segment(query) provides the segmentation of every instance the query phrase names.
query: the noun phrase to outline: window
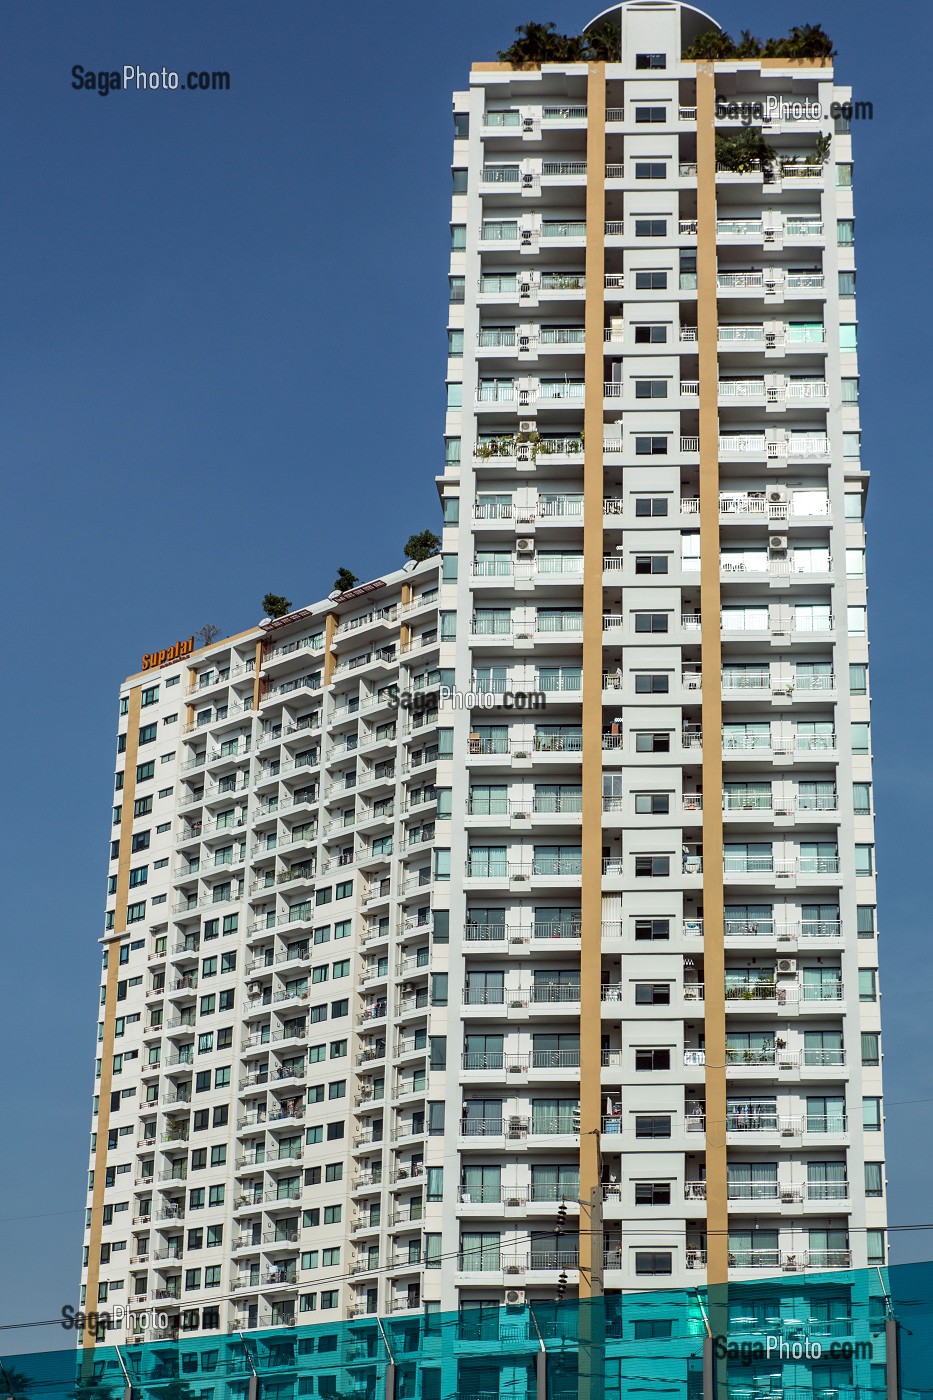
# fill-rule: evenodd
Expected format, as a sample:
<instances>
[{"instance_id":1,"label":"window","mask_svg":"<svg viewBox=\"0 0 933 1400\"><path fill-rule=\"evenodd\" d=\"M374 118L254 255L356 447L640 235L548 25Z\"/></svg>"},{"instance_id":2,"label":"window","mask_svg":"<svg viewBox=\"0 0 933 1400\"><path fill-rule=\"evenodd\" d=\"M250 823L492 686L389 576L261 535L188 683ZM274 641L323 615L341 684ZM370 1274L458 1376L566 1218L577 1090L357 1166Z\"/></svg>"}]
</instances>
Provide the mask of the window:
<instances>
[{"instance_id":1,"label":"window","mask_svg":"<svg viewBox=\"0 0 933 1400\"><path fill-rule=\"evenodd\" d=\"M839 219L837 222L837 244L840 246L849 246L854 244L854 219Z\"/></svg>"},{"instance_id":2,"label":"window","mask_svg":"<svg viewBox=\"0 0 933 1400\"><path fill-rule=\"evenodd\" d=\"M634 798L634 809L636 814L655 815L668 814L670 810L670 795L665 793L635 793Z\"/></svg>"},{"instance_id":3,"label":"window","mask_svg":"<svg viewBox=\"0 0 933 1400\"><path fill-rule=\"evenodd\" d=\"M455 168L452 170L453 194L463 194L467 192L468 186L468 172L466 168Z\"/></svg>"},{"instance_id":4,"label":"window","mask_svg":"<svg viewBox=\"0 0 933 1400\"><path fill-rule=\"evenodd\" d=\"M867 1132L880 1132L882 1126L881 1103L880 1097L864 1097L862 1103L862 1111L863 1129Z\"/></svg>"},{"instance_id":5,"label":"window","mask_svg":"<svg viewBox=\"0 0 933 1400\"><path fill-rule=\"evenodd\" d=\"M634 873L636 877L655 878L669 876L670 872L670 857L666 855L636 855L634 859Z\"/></svg>"},{"instance_id":6,"label":"window","mask_svg":"<svg viewBox=\"0 0 933 1400\"><path fill-rule=\"evenodd\" d=\"M666 1048L647 1047L647 1048L635 1048L634 1055L634 1065L636 1072L649 1072L657 1070L669 1070L671 1066L670 1056L671 1052Z\"/></svg>"},{"instance_id":7,"label":"window","mask_svg":"<svg viewBox=\"0 0 933 1400\"><path fill-rule=\"evenodd\" d=\"M853 802L855 815L871 815L871 783L853 783Z\"/></svg>"},{"instance_id":8,"label":"window","mask_svg":"<svg viewBox=\"0 0 933 1400\"><path fill-rule=\"evenodd\" d=\"M634 922L634 936L636 941L661 941L670 939L670 920L666 918L637 918Z\"/></svg>"},{"instance_id":9,"label":"window","mask_svg":"<svg viewBox=\"0 0 933 1400\"><path fill-rule=\"evenodd\" d=\"M448 329L448 356L451 358L458 358L463 356L464 346L464 330Z\"/></svg>"},{"instance_id":10,"label":"window","mask_svg":"<svg viewBox=\"0 0 933 1400\"><path fill-rule=\"evenodd\" d=\"M635 380L635 399L666 399L668 395L668 382L663 379L655 379L651 380Z\"/></svg>"},{"instance_id":11,"label":"window","mask_svg":"<svg viewBox=\"0 0 933 1400\"><path fill-rule=\"evenodd\" d=\"M450 226L451 236L451 251L463 251L466 247L466 226L461 224L453 224Z\"/></svg>"},{"instance_id":12,"label":"window","mask_svg":"<svg viewBox=\"0 0 933 1400\"><path fill-rule=\"evenodd\" d=\"M860 521L863 517L863 499L861 491L846 492L844 498L844 515L846 520L855 520Z\"/></svg>"},{"instance_id":13,"label":"window","mask_svg":"<svg viewBox=\"0 0 933 1400\"><path fill-rule=\"evenodd\" d=\"M150 843L150 832L147 830L133 834L131 841L131 853L135 854L149 849Z\"/></svg>"},{"instance_id":14,"label":"window","mask_svg":"<svg viewBox=\"0 0 933 1400\"><path fill-rule=\"evenodd\" d=\"M667 220L662 218L635 219L635 237L665 237L667 232ZM636 275L636 286L637 284L637 273Z\"/></svg>"},{"instance_id":15,"label":"window","mask_svg":"<svg viewBox=\"0 0 933 1400\"><path fill-rule=\"evenodd\" d=\"M667 633L669 619L666 613L634 613L634 629L637 634L658 633Z\"/></svg>"},{"instance_id":16,"label":"window","mask_svg":"<svg viewBox=\"0 0 933 1400\"><path fill-rule=\"evenodd\" d=\"M154 742L157 738L158 728L156 724L150 724L139 728L138 745L141 746L150 742Z\"/></svg>"},{"instance_id":17,"label":"window","mask_svg":"<svg viewBox=\"0 0 933 1400\"><path fill-rule=\"evenodd\" d=\"M670 1338L672 1334L673 1323L671 1319L636 1319L633 1323L633 1330L632 1335L634 1340L661 1339Z\"/></svg>"},{"instance_id":18,"label":"window","mask_svg":"<svg viewBox=\"0 0 933 1400\"><path fill-rule=\"evenodd\" d=\"M146 903L143 901L128 905L126 913L126 924L142 921L145 917Z\"/></svg>"},{"instance_id":19,"label":"window","mask_svg":"<svg viewBox=\"0 0 933 1400\"><path fill-rule=\"evenodd\" d=\"M840 340L839 343L841 351L854 351L857 347L857 326L853 323L841 323L839 327Z\"/></svg>"},{"instance_id":20,"label":"window","mask_svg":"<svg viewBox=\"0 0 933 1400\"><path fill-rule=\"evenodd\" d=\"M866 1233L867 1247L867 1261L869 1265L883 1265L885 1261L885 1231L880 1229L868 1229Z\"/></svg>"},{"instance_id":21,"label":"window","mask_svg":"<svg viewBox=\"0 0 933 1400\"><path fill-rule=\"evenodd\" d=\"M635 516L642 518L655 518L668 517L668 498L635 498Z\"/></svg>"},{"instance_id":22,"label":"window","mask_svg":"<svg viewBox=\"0 0 933 1400\"><path fill-rule=\"evenodd\" d=\"M667 554L635 554L635 574L667 574L668 559Z\"/></svg>"},{"instance_id":23,"label":"window","mask_svg":"<svg viewBox=\"0 0 933 1400\"><path fill-rule=\"evenodd\" d=\"M671 1204L671 1188L670 1183L645 1182L634 1182L634 1197L636 1205L654 1206ZM671 1323L667 1323L668 1329Z\"/></svg>"},{"instance_id":24,"label":"window","mask_svg":"<svg viewBox=\"0 0 933 1400\"><path fill-rule=\"evenodd\" d=\"M880 1162L871 1162L865 1161L864 1166L865 1192L866 1196L879 1197L883 1195L883 1170L884 1164Z\"/></svg>"},{"instance_id":25,"label":"window","mask_svg":"<svg viewBox=\"0 0 933 1400\"><path fill-rule=\"evenodd\" d=\"M670 1275L672 1271L672 1254L668 1251L635 1251L635 1273L640 1276L651 1275Z\"/></svg>"},{"instance_id":26,"label":"window","mask_svg":"<svg viewBox=\"0 0 933 1400\"><path fill-rule=\"evenodd\" d=\"M839 162L836 166L836 183L837 187L846 188L852 186L853 180L853 167L851 163Z\"/></svg>"},{"instance_id":27,"label":"window","mask_svg":"<svg viewBox=\"0 0 933 1400\"><path fill-rule=\"evenodd\" d=\"M635 180L662 180L666 178L666 164L662 161L635 161Z\"/></svg>"},{"instance_id":28,"label":"window","mask_svg":"<svg viewBox=\"0 0 933 1400\"><path fill-rule=\"evenodd\" d=\"M860 456L860 432L856 431L851 431L842 433L843 451L843 457L847 459L858 459Z\"/></svg>"},{"instance_id":29,"label":"window","mask_svg":"<svg viewBox=\"0 0 933 1400\"><path fill-rule=\"evenodd\" d=\"M133 814L135 819L152 813L153 807L153 799L151 795L134 801Z\"/></svg>"},{"instance_id":30,"label":"window","mask_svg":"<svg viewBox=\"0 0 933 1400\"><path fill-rule=\"evenodd\" d=\"M667 288L668 282L668 273L664 270L635 270L635 290L663 290ZM638 331L646 329L664 329L658 328L638 327L636 331L636 343L639 339Z\"/></svg>"},{"instance_id":31,"label":"window","mask_svg":"<svg viewBox=\"0 0 933 1400\"><path fill-rule=\"evenodd\" d=\"M446 387L447 391L447 409L457 409L462 407L462 383L448 383Z\"/></svg>"},{"instance_id":32,"label":"window","mask_svg":"<svg viewBox=\"0 0 933 1400\"><path fill-rule=\"evenodd\" d=\"M667 326L635 326L635 340L636 346L660 346L660 344L667 344ZM663 285L667 287L667 273L661 273L665 280Z\"/></svg>"},{"instance_id":33,"label":"window","mask_svg":"<svg viewBox=\"0 0 933 1400\"><path fill-rule=\"evenodd\" d=\"M838 271L838 293L840 297L854 297L856 294L856 275L854 270Z\"/></svg>"},{"instance_id":34,"label":"window","mask_svg":"<svg viewBox=\"0 0 933 1400\"><path fill-rule=\"evenodd\" d=\"M469 136L469 113L454 113L453 117L454 125L454 135L455 139L467 139Z\"/></svg>"},{"instance_id":35,"label":"window","mask_svg":"<svg viewBox=\"0 0 933 1400\"><path fill-rule=\"evenodd\" d=\"M855 872L857 876L869 876L874 873L873 860L873 846L869 844L855 844Z\"/></svg>"},{"instance_id":36,"label":"window","mask_svg":"<svg viewBox=\"0 0 933 1400\"><path fill-rule=\"evenodd\" d=\"M465 278L461 275L451 275L449 278L449 300L451 304L463 303L465 299Z\"/></svg>"},{"instance_id":37,"label":"window","mask_svg":"<svg viewBox=\"0 0 933 1400\"><path fill-rule=\"evenodd\" d=\"M140 783L154 778L154 761L150 761L136 766L136 782Z\"/></svg>"},{"instance_id":38,"label":"window","mask_svg":"<svg viewBox=\"0 0 933 1400\"><path fill-rule=\"evenodd\" d=\"M876 1032L861 1032L861 1062L864 1067L880 1067L880 1034ZM860 995L860 1000L864 999Z\"/></svg>"},{"instance_id":39,"label":"window","mask_svg":"<svg viewBox=\"0 0 933 1400\"><path fill-rule=\"evenodd\" d=\"M857 909L857 932L859 938L872 938L875 933L875 906L859 905Z\"/></svg>"},{"instance_id":40,"label":"window","mask_svg":"<svg viewBox=\"0 0 933 1400\"><path fill-rule=\"evenodd\" d=\"M659 123L665 123L667 116L666 108L662 106L636 106L634 110L634 119L636 124Z\"/></svg>"},{"instance_id":41,"label":"window","mask_svg":"<svg viewBox=\"0 0 933 1400\"><path fill-rule=\"evenodd\" d=\"M648 983L637 983L635 987L635 1005L670 1005L670 984Z\"/></svg>"},{"instance_id":42,"label":"window","mask_svg":"<svg viewBox=\"0 0 933 1400\"><path fill-rule=\"evenodd\" d=\"M141 867L131 868L129 872L129 887L134 888L146 884L148 879L148 866L139 866Z\"/></svg>"},{"instance_id":43,"label":"window","mask_svg":"<svg viewBox=\"0 0 933 1400\"><path fill-rule=\"evenodd\" d=\"M853 754L862 754L867 755L869 751L869 724L861 722L851 724L851 750Z\"/></svg>"},{"instance_id":44,"label":"window","mask_svg":"<svg viewBox=\"0 0 933 1400\"><path fill-rule=\"evenodd\" d=\"M636 435L635 440L635 455L668 455L668 436L646 436Z\"/></svg>"},{"instance_id":45,"label":"window","mask_svg":"<svg viewBox=\"0 0 933 1400\"><path fill-rule=\"evenodd\" d=\"M645 69L661 70L666 69L666 55L662 53L636 53L635 64L636 70Z\"/></svg>"},{"instance_id":46,"label":"window","mask_svg":"<svg viewBox=\"0 0 933 1400\"><path fill-rule=\"evenodd\" d=\"M669 676L655 673L656 674L636 674L635 679L635 694L669 694Z\"/></svg>"},{"instance_id":47,"label":"window","mask_svg":"<svg viewBox=\"0 0 933 1400\"><path fill-rule=\"evenodd\" d=\"M858 968L858 976L859 998L860 1002L875 1002L877 998L877 969L869 968Z\"/></svg>"},{"instance_id":48,"label":"window","mask_svg":"<svg viewBox=\"0 0 933 1400\"><path fill-rule=\"evenodd\" d=\"M641 732L635 734L635 751L645 753L670 753L670 734L665 732Z\"/></svg>"}]
</instances>

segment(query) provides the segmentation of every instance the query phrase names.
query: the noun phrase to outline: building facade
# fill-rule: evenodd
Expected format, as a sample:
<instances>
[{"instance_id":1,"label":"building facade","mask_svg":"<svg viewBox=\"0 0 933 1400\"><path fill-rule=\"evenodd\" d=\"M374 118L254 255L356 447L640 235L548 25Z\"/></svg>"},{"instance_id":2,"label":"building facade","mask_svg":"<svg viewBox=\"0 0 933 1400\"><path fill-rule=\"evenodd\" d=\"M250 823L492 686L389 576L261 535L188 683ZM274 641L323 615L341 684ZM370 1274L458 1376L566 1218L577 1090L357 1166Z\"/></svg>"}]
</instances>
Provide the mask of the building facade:
<instances>
[{"instance_id":1,"label":"building facade","mask_svg":"<svg viewBox=\"0 0 933 1400\"><path fill-rule=\"evenodd\" d=\"M443 554L130 679L123 687L85 1275L88 1306L160 1307L167 1317L126 1337L521 1302L852 1268L887 1262L863 510L869 473L860 456L851 135L831 64L762 58L698 63L680 54L711 21L686 5L631 2L607 13L621 29L621 62L477 66L455 97ZM752 121L772 151L737 162L735 137Z\"/></svg>"}]
</instances>

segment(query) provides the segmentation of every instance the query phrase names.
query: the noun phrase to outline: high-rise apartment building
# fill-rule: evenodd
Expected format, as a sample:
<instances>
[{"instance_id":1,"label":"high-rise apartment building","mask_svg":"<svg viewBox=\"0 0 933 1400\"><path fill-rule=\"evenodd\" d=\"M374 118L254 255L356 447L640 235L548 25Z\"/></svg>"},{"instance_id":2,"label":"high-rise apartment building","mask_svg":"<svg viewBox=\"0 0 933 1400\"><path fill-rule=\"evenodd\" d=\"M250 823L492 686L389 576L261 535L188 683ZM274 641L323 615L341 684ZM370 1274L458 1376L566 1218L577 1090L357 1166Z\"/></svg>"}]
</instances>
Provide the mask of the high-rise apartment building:
<instances>
[{"instance_id":1,"label":"high-rise apartment building","mask_svg":"<svg viewBox=\"0 0 933 1400\"><path fill-rule=\"evenodd\" d=\"M741 1280L886 1262L863 509L868 476L860 454L849 91L835 85L831 63L770 58L687 61L680 55L711 22L688 5L633 0L606 13L622 32L619 63L477 64L455 99L443 555L153 667L123 686L85 1278L88 1305L160 1308L170 1328L207 1331ZM768 143L750 157L736 139L751 123Z\"/></svg>"}]
</instances>

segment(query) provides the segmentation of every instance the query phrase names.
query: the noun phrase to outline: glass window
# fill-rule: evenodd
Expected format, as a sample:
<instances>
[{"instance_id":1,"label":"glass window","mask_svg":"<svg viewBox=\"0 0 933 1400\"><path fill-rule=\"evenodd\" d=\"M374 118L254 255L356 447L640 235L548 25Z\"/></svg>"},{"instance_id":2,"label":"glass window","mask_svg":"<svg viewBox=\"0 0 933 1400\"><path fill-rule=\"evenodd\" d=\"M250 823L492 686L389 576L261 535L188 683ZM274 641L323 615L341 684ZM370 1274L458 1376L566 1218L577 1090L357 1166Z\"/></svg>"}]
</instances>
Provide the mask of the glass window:
<instances>
[{"instance_id":1,"label":"glass window","mask_svg":"<svg viewBox=\"0 0 933 1400\"><path fill-rule=\"evenodd\" d=\"M883 1162L864 1162L865 1196L877 1197L883 1195Z\"/></svg>"},{"instance_id":2,"label":"glass window","mask_svg":"<svg viewBox=\"0 0 933 1400\"><path fill-rule=\"evenodd\" d=\"M881 1265L885 1263L885 1231L880 1229L870 1229L866 1231L868 1260L868 1265Z\"/></svg>"},{"instance_id":3,"label":"glass window","mask_svg":"<svg viewBox=\"0 0 933 1400\"><path fill-rule=\"evenodd\" d=\"M871 815L871 783L853 783L853 798L855 815Z\"/></svg>"},{"instance_id":4,"label":"glass window","mask_svg":"<svg viewBox=\"0 0 933 1400\"><path fill-rule=\"evenodd\" d=\"M864 1131L879 1132L882 1126L881 1103L880 1097L864 1097L862 1107L863 1127Z\"/></svg>"},{"instance_id":5,"label":"glass window","mask_svg":"<svg viewBox=\"0 0 933 1400\"><path fill-rule=\"evenodd\" d=\"M875 906L859 905L857 909L857 930L859 938L869 938L874 936L875 930Z\"/></svg>"},{"instance_id":6,"label":"glass window","mask_svg":"<svg viewBox=\"0 0 933 1400\"><path fill-rule=\"evenodd\" d=\"M860 1002L875 1002L877 998L877 970L872 968L858 968L858 976L859 998Z\"/></svg>"}]
</instances>

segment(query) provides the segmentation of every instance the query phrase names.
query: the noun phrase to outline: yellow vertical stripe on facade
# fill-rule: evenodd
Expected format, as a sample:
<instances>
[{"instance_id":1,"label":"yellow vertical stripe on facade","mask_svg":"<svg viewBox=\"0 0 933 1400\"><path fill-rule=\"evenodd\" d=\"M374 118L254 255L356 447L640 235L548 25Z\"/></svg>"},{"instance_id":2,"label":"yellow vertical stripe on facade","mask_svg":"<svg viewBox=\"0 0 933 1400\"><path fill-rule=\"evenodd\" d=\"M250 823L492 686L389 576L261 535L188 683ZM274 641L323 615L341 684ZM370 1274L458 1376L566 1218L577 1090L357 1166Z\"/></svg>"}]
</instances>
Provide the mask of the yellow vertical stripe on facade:
<instances>
[{"instance_id":1,"label":"yellow vertical stripe on facade","mask_svg":"<svg viewBox=\"0 0 933 1400\"><path fill-rule=\"evenodd\" d=\"M707 1230L708 1283L724 1284L728 1277L728 1222L726 1144L725 1004L722 786L722 737L718 424L717 289L715 149L715 72L711 64L697 64L697 254L699 385L699 496L701 572L703 872Z\"/></svg>"},{"instance_id":2,"label":"yellow vertical stripe on facade","mask_svg":"<svg viewBox=\"0 0 933 1400\"><path fill-rule=\"evenodd\" d=\"M411 628L406 622L400 622L400 649L402 653L406 652L410 644L411 638ZM403 583L401 591L401 606L400 610L403 616L405 609L411 604L413 592L411 584Z\"/></svg>"},{"instance_id":3,"label":"yellow vertical stripe on facade","mask_svg":"<svg viewBox=\"0 0 933 1400\"><path fill-rule=\"evenodd\" d=\"M333 641L337 628L338 621L336 613L330 612L325 616L325 648L323 682L325 686L331 681L336 664L336 658L332 650Z\"/></svg>"},{"instance_id":4,"label":"yellow vertical stripe on facade","mask_svg":"<svg viewBox=\"0 0 933 1400\"><path fill-rule=\"evenodd\" d=\"M255 667L253 697L253 708L257 713L259 709L262 688L261 677L263 650L264 640L259 638L256 642L255 653Z\"/></svg>"},{"instance_id":5,"label":"yellow vertical stripe on facade","mask_svg":"<svg viewBox=\"0 0 933 1400\"><path fill-rule=\"evenodd\" d=\"M114 1037L119 971L118 945L126 927L136 771L138 747L141 689L135 686L130 692L120 830L114 934L108 945L109 951L103 1019L103 1038L99 1045L101 1073L97 1086L98 1107L86 1292L86 1307L93 1312L97 1307L97 1298L107 1155ZM85 1328L84 1347L94 1347L96 1340L94 1330Z\"/></svg>"},{"instance_id":6,"label":"yellow vertical stripe on facade","mask_svg":"<svg viewBox=\"0 0 933 1400\"><path fill-rule=\"evenodd\" d=\"M585 302L584 500L582 755L581 1008L580 1035L580 1198L586 1202L592 1189L600 1185L601 1073L602 807L602 645L604 293L605 156L606 69L603 63L588 64ZM594 1236L584 1224L580 1237L580 1295L589 1296L592 1286ZM602 1259L594 1265L602 1275Z\"/></svg>"}]
</instances>

